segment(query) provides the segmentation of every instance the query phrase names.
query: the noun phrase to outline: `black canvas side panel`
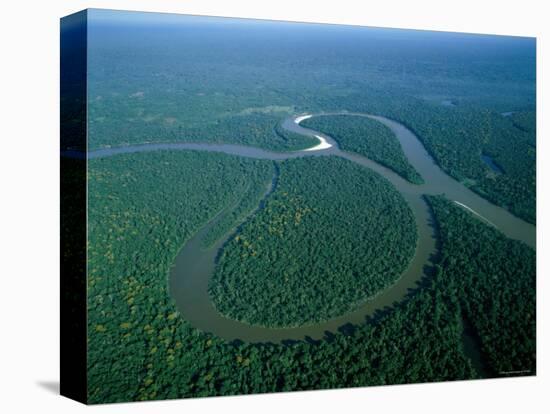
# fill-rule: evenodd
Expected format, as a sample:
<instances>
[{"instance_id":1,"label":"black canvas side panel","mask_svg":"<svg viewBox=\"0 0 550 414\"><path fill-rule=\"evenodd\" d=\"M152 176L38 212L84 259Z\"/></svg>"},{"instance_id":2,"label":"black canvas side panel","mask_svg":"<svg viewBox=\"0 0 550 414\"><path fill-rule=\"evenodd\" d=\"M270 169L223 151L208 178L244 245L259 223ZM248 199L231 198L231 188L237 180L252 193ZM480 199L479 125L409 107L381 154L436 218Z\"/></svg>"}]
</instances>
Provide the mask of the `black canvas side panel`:
<instances>
[{"instance_id":1,"label":"black canvas side panel","mask_svg":"<svg viewBox=\"0 0 550 414\"><path fill-rule=\"evenodd\" d=\"M60 138L61 154L60 189L61 193L60 206L61 215L60 220L61 259L60 292L61 335L60 340L60 394L84 403L87 401L86 348L86 219L86 161L87 133L86 129L87 65L87 11L82 11L61 19L60 64ZM63 154L68 150L75 150L81 152L81 157L68 157Z\"/></svg>"}]
</instances>

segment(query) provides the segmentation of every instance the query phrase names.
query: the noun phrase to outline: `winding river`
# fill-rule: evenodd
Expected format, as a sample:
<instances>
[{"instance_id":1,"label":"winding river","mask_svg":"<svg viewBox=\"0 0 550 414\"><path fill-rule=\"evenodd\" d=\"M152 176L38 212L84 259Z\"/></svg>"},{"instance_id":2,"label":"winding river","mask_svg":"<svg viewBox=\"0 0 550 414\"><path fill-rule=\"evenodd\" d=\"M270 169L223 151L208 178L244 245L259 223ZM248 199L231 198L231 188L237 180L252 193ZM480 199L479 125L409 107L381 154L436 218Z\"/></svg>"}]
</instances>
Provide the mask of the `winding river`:
<instances>
[{"instance_id":1,"label":"winding river","mask_svg":"<svg viewBox=\"0 0 550 414\"><path fill-rule=\"evenodd\" d=\"M508 237L522 241L534 249L536 245L536 230L534 226L516 217L506 210L487 201L442 171L436 164L417 137L408 129L396 121L381 116L342 111L290 117L283 121L282 126L289 131L316 138L320 144L304 150L291 152L275 152L247 146L227 144L175 143L156 143L96 150L88 153L88 158L106 157L117 154L161 150L195 150L210 151L261 159L280 160L299 157L335 155L372 169L390 181L406 200L413 211L418 231L418 239L415 254L406 270L396 282L352 312L320 323L292 328L269 328L251 325L224 317L214 307L208 293L209 280L214 271L217 254L235 230L222 237L212 246L206 250L202 248L202 238L225 212L221 212L190 239L180 251L171 270L169 284L171 294L184 318L197 328L229 340L239 340L251 342L280 342L288 340L321 339L329 332L336 332L347 324L358 324L402 301L420 285L422 279L428 272L437 253L436 231L430 210L422 195L427 194L442 194L473 215L495 227ZM335 140L325 134L299 126L300 122L310 117L328 115L364 116L378 121L387 126L393 131L410 163L424 179L425 183L421 185L411 184L391 170L361 155L342 151ZM274 190L276 178L266 187L265 198ZM63 155L76 156L80 154L66 151Z\"/></svg>"}]
</instances>

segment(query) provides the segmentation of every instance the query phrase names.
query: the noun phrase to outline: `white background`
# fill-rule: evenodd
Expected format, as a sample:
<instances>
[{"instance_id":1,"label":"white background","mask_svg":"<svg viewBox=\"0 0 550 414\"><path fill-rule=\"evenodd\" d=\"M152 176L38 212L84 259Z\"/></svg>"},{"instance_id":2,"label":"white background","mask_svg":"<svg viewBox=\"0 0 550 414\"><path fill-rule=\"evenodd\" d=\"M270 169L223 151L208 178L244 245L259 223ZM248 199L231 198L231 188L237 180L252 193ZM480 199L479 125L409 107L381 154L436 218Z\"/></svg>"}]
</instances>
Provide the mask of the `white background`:
<instances>
[{"instance_id":1,"label":"white background","mask_svg":"<svg viewBox=\"0 0 550 414\"><path fill-rule=\"evenodd\" d=\"M107 405L87 409L102 413L185 412L200 410L204 412L311 412L397 412L447 413L488 410L493 413L522 412L549 412L548 320L549 286L546 280L549 267L547 249L541 235L550 231L544 209L548 206L548 197L544 190L549 177L547 164L548 146L543 139L547 129L542 116L549 98L548 83L542 72L548 72L549 47L548 14L542 1L420 0L334 1L276 0L262 1L228 0L169 1L165 0L43 1L7 0L0 4L0 191L0 411L4 413L23 412L82 412L84 406L57 395L59 377L58 240L59 211L58 106L59 17L87 7L92 7L321 22L533 36L538 36L538 185L538 374L537 378L492 380L421 385L379 387L345 390Z\"/></svg>"}]
</instances>

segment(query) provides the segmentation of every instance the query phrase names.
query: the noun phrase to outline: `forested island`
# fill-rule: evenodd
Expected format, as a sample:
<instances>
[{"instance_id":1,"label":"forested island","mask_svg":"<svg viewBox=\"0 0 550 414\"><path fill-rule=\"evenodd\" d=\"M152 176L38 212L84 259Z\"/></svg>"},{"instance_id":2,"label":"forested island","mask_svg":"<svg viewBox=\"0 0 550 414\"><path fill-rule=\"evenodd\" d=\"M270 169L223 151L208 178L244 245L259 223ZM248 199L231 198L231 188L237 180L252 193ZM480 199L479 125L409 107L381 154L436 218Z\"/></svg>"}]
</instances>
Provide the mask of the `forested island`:
<instances>
[{"instance_id":1,"label":"forested island","mask_svg":"<svg viewBox=\"0 0 550 414\"><path fill-rule=\"evenodd\" d=\"M211 280L210 292L217 309L231 318L265 326L294 326L325 320L348 312L395 281L405 269L416 248L416 228L413 216L405 201L389 183L378 175L349 161L334 157L290 159L281 163L277 188L267 201L264 208L242 227L226 246L216 271Z\"/></svg>"}]
</instances>

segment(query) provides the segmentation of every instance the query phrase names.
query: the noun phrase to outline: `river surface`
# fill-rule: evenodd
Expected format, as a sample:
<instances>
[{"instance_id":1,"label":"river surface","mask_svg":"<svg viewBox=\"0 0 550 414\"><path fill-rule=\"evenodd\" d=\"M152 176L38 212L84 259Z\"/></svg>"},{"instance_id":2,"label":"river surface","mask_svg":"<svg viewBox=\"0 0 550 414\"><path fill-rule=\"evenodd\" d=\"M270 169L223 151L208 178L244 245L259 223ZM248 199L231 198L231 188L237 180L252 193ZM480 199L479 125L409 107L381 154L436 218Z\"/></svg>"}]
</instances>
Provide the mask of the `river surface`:
<instances>
[{"instance_id":1,"label":"river surface","mask_svg":"<svg viewBox=\"0 0 550 414\"><path fill-rule=\"evenodd\" d=\"M208 293L208 284L216 265L216 258L227 240L234 235L235 230L229 232L208 249L203 248L202 240L211 228L227 211L222 211L187 241L177 256L170 273L169 288L180 312L194 327L229 340L239 340L251 342L281 342L288 340L321 339L329 332L333 333L349 324L358 324L402 301L419 286L423 278L429 271L437 254L437 237L431 212L422 194L442 194L462 208L494 226L509 238L519 240L534 248L536 244L536 227L516 217L506 210L487 201L442 171L436 164L417 137L408 129L396 121L380 116L343 111L287 118L282 124L284 129L315 138L322 144L302 151L286 152L275 152L247 146L228 144L178 143L156 143L95 150L88 153L88 158L106 157L118 154L162 150L201 150L275 161L299 157L335 155L374 170L390 181L406 200L414 214L418 233L416 251L406 270L396 282L351 312L324 322L292 328L269 328L251 325L224 317L214 307ZM361 155L342 151L335 140L325 134L300 126L299 122L312 116L324 116L328 115L364 116L379 121L393 131L410 163L424 179L425 183L421 185L411 184L391 170ZM259 208L274 189L276 182L276 177L270 183L266 183L267 189ZM63 155L76 157L80 154L67 151Z\"/></svg>"}]
</instances>

